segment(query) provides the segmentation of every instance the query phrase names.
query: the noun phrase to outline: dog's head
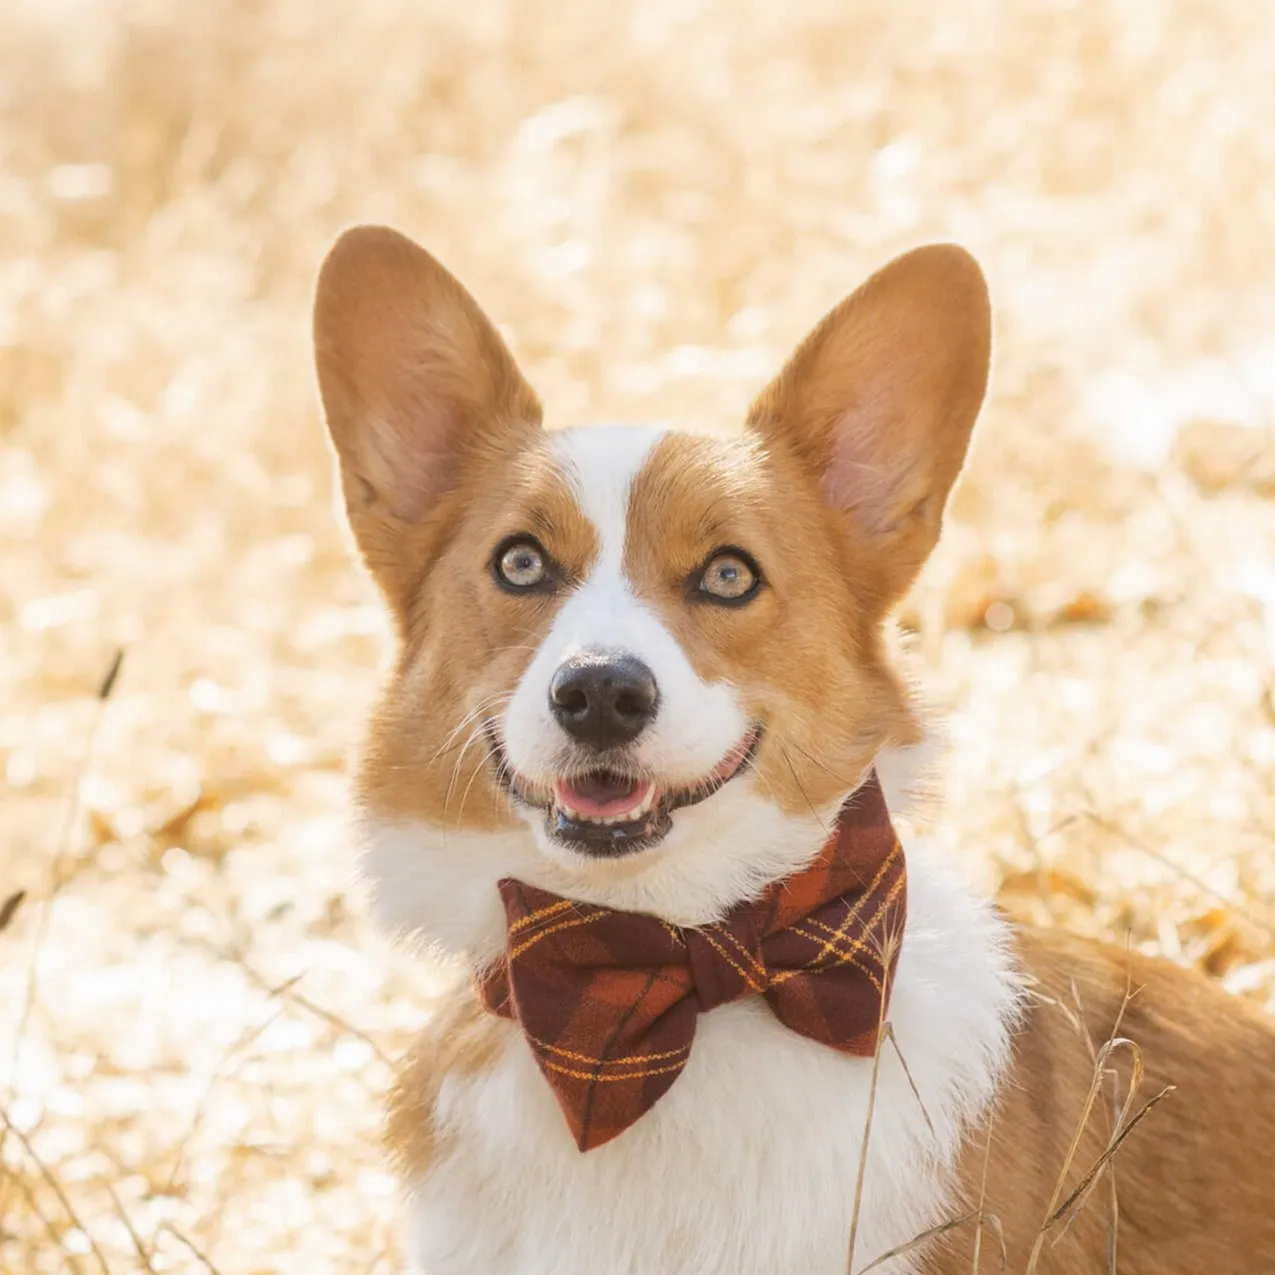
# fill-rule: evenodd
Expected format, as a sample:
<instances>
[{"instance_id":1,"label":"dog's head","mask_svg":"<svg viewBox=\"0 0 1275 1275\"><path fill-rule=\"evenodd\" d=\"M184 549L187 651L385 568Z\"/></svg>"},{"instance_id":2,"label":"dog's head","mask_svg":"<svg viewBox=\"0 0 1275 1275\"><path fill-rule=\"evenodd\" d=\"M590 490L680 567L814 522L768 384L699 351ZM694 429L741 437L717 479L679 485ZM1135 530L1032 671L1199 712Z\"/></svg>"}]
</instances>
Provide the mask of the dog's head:
<instances>
[{"instance_id":1,"label":"dog's head","mask_svg":"<svg viewBox=\"0 0 1275 1275\"><path fill-rule=\"evenodd\" d=\"M493 325L462 286L422 249L389 229L359 228L341 237L320 272L315 320L319 381L351 526L365 562L392 610L402 647L371 729L357 785L381 911L391 923L471 954L495 941L497 877L512 875L575 897L691 922L707 920L812 856L832 817L883 748L914 743L918 726L883 649L882 625L932 550L986 385L990 314L984 281L973 259L955 246L923 247L887 265L824 319L755 402L743 432L727 439L621 426L546 432L538 402Z\"/></svg>"}]
</instances>

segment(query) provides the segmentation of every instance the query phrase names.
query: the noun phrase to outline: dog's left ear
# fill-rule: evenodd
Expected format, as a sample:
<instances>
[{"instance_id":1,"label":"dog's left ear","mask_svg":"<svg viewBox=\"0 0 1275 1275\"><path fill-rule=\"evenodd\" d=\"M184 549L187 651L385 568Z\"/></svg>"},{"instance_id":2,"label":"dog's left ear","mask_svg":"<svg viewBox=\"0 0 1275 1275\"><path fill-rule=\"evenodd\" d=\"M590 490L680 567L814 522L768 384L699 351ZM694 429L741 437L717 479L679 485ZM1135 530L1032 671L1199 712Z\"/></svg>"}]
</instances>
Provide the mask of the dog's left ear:
<instances>
[{"instance_id":1,"label":"dog's left ear","mask_svg":"<svg viewBox=\"0 0 1275 1275\"><path fill-rule=\"evenodd\" d=\"M460 283L425 250L393 229L362 225L345 231L330 251L320 271L314 305L314 341L317 372L327 425L337 454L349 522L366 564L393 606L403 614L420 579L411 534L487 458L540 433L541 407L495 327Z\"/></svg>"},{"instance_id":2,"label":"dog's left ear","mask_svg":"<svg viewBox=\"0 0 1275 1275\"><path fill-rule=\"evenodd\" d=\"M873 559L882 604L890 605L906 592L937 541L947 498L962 466L987 383L990 347L990 308L985 280L974 258L955 245L934 245L913 250L888 264L826 316L752 405L748 423L771 445L786 449L819 478L826 501L851 521L857 541Z\"/></svg>"}]
</instances>

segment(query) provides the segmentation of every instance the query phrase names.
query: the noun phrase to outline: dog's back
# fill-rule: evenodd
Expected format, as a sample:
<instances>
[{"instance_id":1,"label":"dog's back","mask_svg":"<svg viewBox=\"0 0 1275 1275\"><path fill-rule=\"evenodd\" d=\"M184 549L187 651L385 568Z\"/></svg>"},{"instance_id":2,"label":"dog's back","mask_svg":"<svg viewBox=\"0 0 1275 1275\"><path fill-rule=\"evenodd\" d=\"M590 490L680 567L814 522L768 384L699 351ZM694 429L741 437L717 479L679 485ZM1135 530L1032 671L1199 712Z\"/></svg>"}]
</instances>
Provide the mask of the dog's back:
<instances>
[{"instance_id":1,"label":"dog's back","mask_svg":"<svg viewBox=\"0 0 1275 1275\"><path fill-rule=\"evenodd\" d=\"M1010 1272L1034 1270L1052 1275L1115 1270L1131 1275L1226 1271L1236 1275L1263 1275L1275 1270L1275 1036L1270 1019L1193 971L1056 930L1023 928L1016 941L1022 966L1033 980L1009 1071L1002 1083L992 1119L968 1143L960 1168L964 1198L987 1215L981 1238L983 1270L1000 1270L1000 1233L1004 1233ZM976 1225L954 1231L930 1268L937 1275L969 1273ZM1119 1140L1108 1173L1093 1176ZM1085 1121L1096 1071L1104 1073ZM1116 1135L1116 1117L1123 1110L1125 1135ZM1093 1190L1073 1198L1091 1177Z\"/></svg>"}]
</instances>

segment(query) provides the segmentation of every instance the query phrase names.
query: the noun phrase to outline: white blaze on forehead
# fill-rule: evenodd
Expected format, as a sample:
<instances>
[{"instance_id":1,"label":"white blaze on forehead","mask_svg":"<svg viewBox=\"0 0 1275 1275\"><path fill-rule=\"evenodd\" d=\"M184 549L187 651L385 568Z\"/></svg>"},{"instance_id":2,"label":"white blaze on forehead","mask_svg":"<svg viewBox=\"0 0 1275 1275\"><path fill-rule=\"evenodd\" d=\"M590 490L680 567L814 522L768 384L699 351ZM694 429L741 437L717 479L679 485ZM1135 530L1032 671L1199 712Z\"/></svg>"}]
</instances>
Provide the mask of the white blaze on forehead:
<instances>
[{"instance_id":1,"label":"white blaze on forehead","mask_svg":"<svg viewBox=\"0 0 1275 1275\"><path fill-rule=\"evenodd\" d=\"M551 435L551 445L581 510L599 534L599 551L586 577L562 607L516 691L505 717L505 743L513 769L531 779L551 781L569 741L549 710L548 687L555 671L563 661L583 650L623 652L641 659L655 675L660 697L656 719L633 746L633 757L670 785L694 783L706 777L742 738L750 725L732 689L724 683L705 683L695 672L684 651L651 604L636 595L623 568L630 498L635 478L646 468L665 429L598 426Z\"/></svg>"},{"instance_id":2,"label":"white blaze on forehead","mask_svg":"<svg viewBox=\"0 0 1275 1275\"><path fill-rule=\"evenodd\" d=\"M595 426L588 428L569 430L550 435L550 445L582 511L598 532L601 542L599 560L592 573L597 576L599 568L621 574L630 491L635 478L645 466L656 446L668 431L662 427Z\"/></svg>"}]
</instances>

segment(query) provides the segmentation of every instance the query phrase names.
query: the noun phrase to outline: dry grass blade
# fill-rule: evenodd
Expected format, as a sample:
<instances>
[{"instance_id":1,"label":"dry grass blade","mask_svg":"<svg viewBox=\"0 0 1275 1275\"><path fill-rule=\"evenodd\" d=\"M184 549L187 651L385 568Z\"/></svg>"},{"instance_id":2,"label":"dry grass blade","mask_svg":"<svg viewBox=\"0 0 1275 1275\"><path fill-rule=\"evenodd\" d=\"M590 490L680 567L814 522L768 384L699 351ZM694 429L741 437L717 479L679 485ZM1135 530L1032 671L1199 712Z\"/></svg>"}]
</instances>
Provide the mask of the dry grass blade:
<instances>
[{"instance_id":1,"label":"dry grass blade","mask_svg":"<svg viewBox=\"0 0 1275 1275\"><path fill-rule=\"evenodd\" d=\"M1201 877L1160 850L1134 837L1115 819L1103 816L1092 810L1081 811L1081 816L1127 847L1152 859L1189 884L1203 895L1213 899L1256 928L1270 933L1275 929L1270 918L1262 919L1244 902L1210 885Z\"/></svg>"},{"instance_id":2,"label":"dry grass blade","mask_svg":"<svg viewBox=\"0 0 1275 1275\"><path fill-rule=\"evenodd\" d=\"M1108 1275L1117 1275L1118 1259L1118 1243L1120 1214L1119 1197L1116 1166L1113 1159L1108 1170L1111 1214L1109 1223L1108 1246ZM1112 1086L1112 1129L1119 1128L1121 1106L1119 1098L1119 1074L1113 1070L1111 1074Z\"/></svg>"},{"instance_id":3,"label":"dry grass blade","mask_svg":"<svg viewBox=\"0 0 1275 1275\"><path fill-rule=\"evenodd\" d=\"M1137 1126L1153 1108L1175 1091L1175 1086L1170 1085L1165 1087L1145 1104L1127 1123L1122 1123L1108 1145L1076 1187L1048 1218L1043 1229L1048 1230L1064 1217L1074 1204L1077 1210L1083 1206L1084 1200L1101 1172L1111 1161L1120 1147Z\"/></svg>"},{"instance_id":4,"label":"dry grass blade","mask_svg":"<svg viewBox=\"0 0 1275 1275\"><path fill-rule=\"evenodd\" d=\"M192 1241L172 1224L162 1223L158 1232L169 1234L187 1249L203 1266L212 1275L223 1275L219 1269L205 1253Z\"/></svg>"},{"instance_id":5,"label":"dry grass blade","mask_svg":"<svg viewBox=\"0 0 1275 1275\"><path fill-rule=\"evenodd\" d=\"M889 974L898 944L901 940L899 934L889 933L884 938L880 955L883 974L876 1042L873 1056L869 1092L855 1184L846 1267L847 1275L854 1275L854 1259L858 1236L871 1135L886 1026L886 1016L889 998Z\"/></svg>"},{"instance_id":6,"label":"dry grass blade","mask_svg":"<svg viewBox=\"0 0 1275 1275\"><path fill-rule=\"evenodd\" d=\"M165 1194L172 1192L185 1159L186 1152L201 1123L212 1095L217 1086L225 1077L227 1068L232 1059L246 1049L276 1022L283 1013L282 1007L278 1007L260 1022L244 1031L221 1055L196 1106L187 1130L176 1146L174 1162L168 1175L165 1187ZM283 984L276 994L282 994L290 984ZM298 975L292 982L298 981L302 975Z\"/></svg>"},{"instance_id":7,"label":"dry grass blade","mask_svg":"<svg viewBox=\"0 0 1275 1275\"><path fill-rule=\"evenodd\" d=\"M867 1160L874 1114L882 1044L879 1034L874 1052L868 1101L855 1185L846 1268L848 1275L854 1275L854 1262L861 1212Z\"/></svg>"},{"instance_id":8,"label":"dry grass blade","mask_svg":"<svg viewBox=\"0 0 1275 1275\"><path fill-rule=\"evenodd\" d=\"M117 1216L127 1232L142 1265L150 1275L156 1275L151 1255L143 1242L117 1193L112 1185L104 1179L101 1184L111 1200Z\"/></svg>"},{"instance_id":9,"label":"dry grass blade","mask_svg":"<svg viewBox=\"0 0 1275 1275\"><path fill-rule=\"evenodd\" d=\"M1092 1077L1080 1117L1058 1175L1046 1215L1033 1244L1025 1275L1034 1275L1048 1233L1061 1221L1065 1223L1055 1242L1063 1236L1083 1206L1105 1167L1112 1165L1116 1152L1139 1122L1174 1089L1167 1086L1131 1118L1132 1105L1145 1074L1144 1055L1136 1042L1118 1035L1128 1007L1136 992L1127 973L1125 990L1108 1040L1096 1052L1084 1024L1084 1011L1078 989L1073 979L1072 992L1078 1013L1069 1016L1085 1043L1092 1061ZM1105 1148L1077 1186L1059 1203L1065 1182L1070 1172L1105 1076L1109 1059L1119 1048L1129 1051L1132 1059L1128 1093L1124 1102L1116 1111L1113 1128ZM1108 1264L1114 1263L1118 1217L1118 1202L1113 1181L1111 1232L1108 1247Z\"/></svg>"},{"instance_id":10,"label":"dry grass blade","mask_svg":"<svg viewBox=\"0 0 1275 1275\"><path fill-rule=\"evenodd\" d=\"M985 1213L985 1220L990 1223L995 1231L998 1241L1000 1260L999 1270L1001 1275L1006 1275L1008 1267L1008 1250L1003 1225L998 1214L990 1213Z\"/></svg>"},{"instance_id":11,"label":"dry grass blade","mask_svg":"<svg viewBox=\"0 0 1275 1275\"><path fill-rule=\"evenodd\" d=\"M52 1220L44 1213L34 1192L26 1180L19 1173L11 1172L6 1175L7 1179L15 1182L19 1191L24 1197L32 1214L39 1219L51 1242L52 1248L59 1253L67 1268L75 1275L82 1275L83 1267L76 1255L66 1251L62 1238Z\"/></svg>"},{"instance_id":12,"label":"dry grass blade","mask_svg":"<svg viewBox=\"0 0 1275 1275\"><path fill-rule=\"evenodd\" d=\"M26 986L22 1013L15 1033L12 1069L16 1080L25 1035L37 1000L40 958L48 939L56 899L64 884L64 864L79 815L84 782L94 758L108 702L117 684L124 660L124 648L117 648L98 686L94 711L74 774L53 854L49 894L43 901L36 933L28 963Z\"/></svg>"},{"instance_id":13,"label":"dry grass blade","mask_svg":"<svg viewBox=\"0 0 1275 1275\"><path fill-rule=\"evenodd\" d=\"M101 702L108 700L113 693L123 666L126 651L121 647L116 650L108 667L99 684L96 698Z\"/></svg>"},{"instance_id":14,"label":"dry grass blade","mask_svg":"<svg viewBox=\"0 0 1275 1275\"><path fill-rule=\"evenodd\" d=\"M1025 1275L1032 1275L1038 1265L1045 1238L1064 1189L1066 1179L1072 1168L1102 1083L1104 1066L1113 1051L1118 1048L1128 1048L1133 1056L1133 1078L1130 1087L1130 1101L1143 1072L1142 1052L1135 1042L1123 1037L1112 1037L1098 1052L1094 1063L1092 1080L1076 1127L1061 1166L1046 1213L1046 1220L1042 1223L1029 1257Z\"/></svg>"},{"instance_id":15,"label":"dry grass blade","mask_svg":"<svg viewBox=\"0 0 1275 1275\"><path fill-rule=\"evenodd\" d=\"M1120 1215L1119 1196L1116 1165L1113 1158L1108 1165L1108 1176L1110 1203L1110 1214L1108 1226L1108 1275L1117 1275ZM1125 1013L1134 993L1130 955L1132 950L1132 934L1126 931L1126 982L1121 1004L1111 1034L1117 1034L1123 1021ZM1112 1136L1120 1127L1123 1110L1119 1094L1120 1076L1114 1067L1109 1073L1112 1089L1111 1128Z\"/></svg>"},{"instance_id":16,"label":"dry grass blade","mask_svg":"<svg viewBox=\"0 0 1275 1275\"><path fill-rule=\"evenodd\" d=\"M1093 1071L1090 1099L1094 1099L1105 1075L1109 1075L1113 1083L1113 1099L1118 1085L1118 1073L1114 1068L1107 1070L1106 1063L1115 1046L1129 1006L1137 991L1133 986L1131 968L1127 966L1125 987L1108 1040L1101 1051L1095 1051L1088 1031L1083 1027L1084 1009L1077 986L1072 979L1071 988L1082 1036L1091 1059ZM1132 1059L1129 1093L1123 1104L1115 1101L1111 1128L1108 1137L1108 1149L1124 1139L1119 1137L1144 1076L1144 1061L1141 1048L1130 1044ZM1086 1182L1091 1185L1097 1180L1097 1173L1104 1161L1111 1169L1112 1213L1109 1223L1108 1255L1110 1264L1116 1249L1119 1211L1114 1174L1114 1161L1109 1157L1101 1158L1092 1175L1086 1175ZM1060 1241L1089 1195L1083 1182L1075 1197L1080 1202L1054 1241ZM1047 1230L1053 1221L1047 1221L1042 1230ZM1060 1186L1067 1170L1065 1167L1059 1181Z\"/></svg>"},{"instance_id":17,"label":"dry grass blade","mask_svg":"<svg viewBox=\"0 0 1275 1275\"><path fill-rule=\"evenodd\" d=\"M334 1011L319 1005L300 993L288 991L287 998L295 1005L327 1023L338 1031L355 1039L366 1045L379 1062L389 1069L393 1067L393 1061L371 1036L352 1024L345 1018Z\"/></svg>"},{"instance_id":18,"label":"dry grass blade","mask_svg":"<svg viewBox=\"0 0 1275 1275\"><path fill-rule=\"evenodd\" d=\"M109 1264L89 1229L80 1217L63 1187L49 1167L45 1164L24 1132L15 1126L6 1112L0 1110L0 1117L6 1129L20 1144L42 1179L57 1198L70 1221L85 1238L104 1275L110 1275Z\"/></svg>"},{"instance_id":19,"label":"dry grass blade","mask_svg":"<svg viewBox=\"0 0 1275 1275\"><path fill-rule=\"evenodd\" d=\"M236 961L252 981L273 997L280 996L345 1034L365 1044L380 1063L389 1068L393 1067L393 1061L372 1037L335 1012L319 1005L294 989L304 978L304 972L279 985L272 985L240 956Z\"/></svg>"},{"instance_id":20,"label":"dry grass blade","mask_svg":"<svg viewBox=\"0 0 1275 1275\"><path fill-rule=\"evenodd\" d=\"M1075 1006L1074 1011L1060 1000L1038 993L1036 998L1060 1011L1083 1042L1091 1062L1092 1076L1088 1101L1055 1185L1050 1207L1054 1208L1059 1193L1072 1164L1104 1073L1104 1059L1117 1038L1129 1005L1135 993L1132 983L1131 971L1127 966L1125 988L1108 1039L1104 1054L1101 1058L1086 1027L1084 1005L1074 978L1068 981ZM1118 1206L1113 1168L1111 1183L1113 1205L1109 1237L1109 1263L1115 1251L1118 1220ZM1134 1046L1133 1080L1129 1100L1142 1075L1142 1060L1140 1051ZM1119 1130L1122 1112L1117 1103L1109 1138ZM1041 1237L1048 1228L1048 1221L1042 1227L1033 1251L1032 1265L1038 1259ZM1110 1073L1114 1086L1118 1078L1114 1068ZM1130 938L1126 933L1126 948Z\"/></svg>"},{"instance_id":21,"label":"dry grass blade","mask_svg":"<svg viewBox=\"0 0 1275 1275\"><path fill-rule=\"evenodd\" d=\"M1089 1038L1080 1019L1073 1010L1062 1001L1047 994L1034 987L1027 987L1028 994L1039 1003L1055 1008L1065 1016L1074 1030L1087 1041L1091 1057L1093 1056L1092 1042Z\"/></svg>"},{"instance_id":22,"label":"dry grass blade","mask_svg":"<svg viewBox=\"0 0 1275 1275\"><path fill-rule=\"evenodd\" d=\"M883 1029L900 1063L907 1081L924 1119L932 1139L937 1140L937 1135L931 1118L917 1086L905 1056L898 1042L892 1023L887 1022Z\"/></svg>"},{"instance_id":23,"label":"dry grass blade","mask_svg":"<svg viewBox=\"0 0 1275 1275\"><path fill-rule=\"evenodd\" d=\"M930 1240L952 1231L978 1216L978 1209L971 1209L966 1213L930 1228L906 1242L888 1250L860 1269L859 1275L864 1275L882 1265L887 1261L913 1251Z\"/></svg>"},{"instance_id":24,"label":"dry grass blade","mask_svg":"<svg viewBox=\"0 0 1275 1275\"><path fill-rule=\"evenodd\" d=\"M1091 1081L1073 1137L1063 1160L1046 1213L1046 1220L1041 1226L1029 1257L1026 1275L1032 1275L1038 1263L1049 1224L1047 1219L1053 1215L1079 1148L1080 1142L1087 1127L1096 1097L1101 1088L1106 1060L1118 1045L1129 1048L1133 1057L1133 1073L1130 1089L1130 1102L1143 1073L1141 1050L1135 1043L1119 1037L1118 1033L1133 994L1131 982L1127 977L1125 990L1108 1039L1100 1051L1096 1051L1084 1021L1084 1009L1074 977L1069 983L1076 1008L1074 1014L1059 1001L1044 998L1063 1012L1084 1043L1091 1061Z\"/></svg>"},{"instance_id":25,"label":"dry grass blade","mask_svg":"<svg viewBox=\"0 0 1275 1275\"><path fill-rule=\"evenodd\" d=\"M0 934L11 924L26 896L26 890L17 890L8 896L0 906Z\"/></svg>"},{"instance_id":26,"label":"dry grass blade","mask_svg":"<svg viewBox=\"0 0 1275 1275\"><path fill-rule=\"evenodd\" d=\"M986 1194L995 1121L995 1105L989 1109L986 1127L984 1155L981 1172L979 1196L976 1208L977 1220L971 1263L972 1275L979 1275Z\"/></svg>"}]
</instances>

